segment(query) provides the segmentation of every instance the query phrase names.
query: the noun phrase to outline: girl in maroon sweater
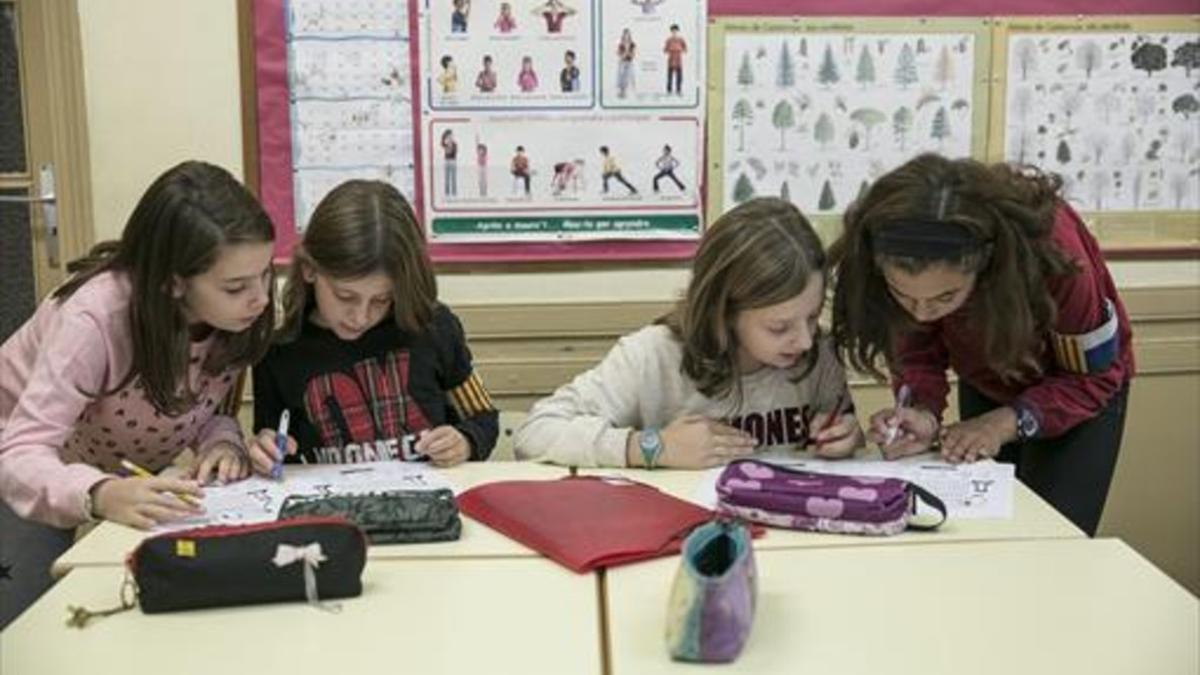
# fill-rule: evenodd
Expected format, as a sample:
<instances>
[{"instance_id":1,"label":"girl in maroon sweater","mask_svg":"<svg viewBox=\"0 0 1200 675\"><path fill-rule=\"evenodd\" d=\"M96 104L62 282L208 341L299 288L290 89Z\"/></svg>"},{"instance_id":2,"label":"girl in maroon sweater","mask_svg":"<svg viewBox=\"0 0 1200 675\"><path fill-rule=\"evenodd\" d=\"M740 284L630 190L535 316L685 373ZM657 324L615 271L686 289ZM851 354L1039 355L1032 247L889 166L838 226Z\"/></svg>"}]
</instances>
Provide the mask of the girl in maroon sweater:
<instances>
[{"instance_id":1,"label":"girl in maroon sweater","mask_svg":"<svg viewBox=\"0 0 1200 675\"><path fill-rule=\"evenodd\" d=\"M1018 477L1090 535L1096 530L1114 469L1123 429L1129 381L1134 371L1129 320L1096 243L1077 214L1059 197L1060 179L1038 172L925 154L880 178L845 215L844 231L829 253L838 273L833 302L833 334L840 350L854 366L882 378L880 359L891 373L893 389L910 391L909 405L880 410L871 417L869 435L889 459L937 448L949 462L971 461L991 457L1016 464ZM950 367L958 374L960 421L943 425Z\"/></svg>"}]
</instances>

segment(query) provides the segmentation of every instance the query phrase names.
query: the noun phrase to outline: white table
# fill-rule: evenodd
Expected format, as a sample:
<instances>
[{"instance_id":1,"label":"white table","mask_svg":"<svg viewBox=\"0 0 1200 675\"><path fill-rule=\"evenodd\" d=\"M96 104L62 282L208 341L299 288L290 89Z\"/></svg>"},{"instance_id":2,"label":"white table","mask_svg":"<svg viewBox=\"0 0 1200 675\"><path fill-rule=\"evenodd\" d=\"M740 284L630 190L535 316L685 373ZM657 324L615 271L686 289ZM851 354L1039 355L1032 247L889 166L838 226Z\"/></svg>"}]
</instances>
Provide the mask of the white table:
<instances>
[{"instance_id":1,"label":"white table","mask_svg":"<svg viewBox=\"0 0 1200 675\"><path fill-rule=\"evenodd\" d=\"M461 539L450 542L372 546L368 548L368 557L372 559L490 557L534 557L540 554L463 515ZM105 521L86 535L54 562L51 572L60 577L72 568L123 565L126 556L147 536L147 532ZM480 484L501 480L550 480L567 476L567 468L528 462L467 462L452 468L439 470L459 489L465 490Z\"/></svg>"},{"instance_id":2,"label":"white table","mask_svg":"<svg viewBox=\"0 0 1200 675\"><path fill-rule=\"evenodd\" d=\"M989 675L1086 673L1090 675L1194 675L1200 671L1200 601L1119 540L1039 540L937 545L775 550L759 550L755 556L760 574L759 604L749 642L737 662L725 671L742 675L794 673L848 674ZM612 675L696 674L697 667L670 661L663 638L670 585L679 559L666 559L609 570L606 580Z\"/></svg>"},{"instance_id":3,"label":"white table","mask_svg":"<svg viewBox=\"0 0 1200 675\"><path fill-rule=\"evenodd\" d=\"M472 673L600 673L602 660L596 575L577 575L538 558L370 561L364 572L364 594L358 598L342 600L340 613L323 612L302 602L146 615L136 609L95 621L82 630L65 626L67 604L97 608L113 606L124 571L116 567L76 568L0 635L0 671L7 675L77 675L81 673L118 673L122 675L209 675L225 673L335 674L384 673L459 674Z\"/></svg>"}]
</instances>

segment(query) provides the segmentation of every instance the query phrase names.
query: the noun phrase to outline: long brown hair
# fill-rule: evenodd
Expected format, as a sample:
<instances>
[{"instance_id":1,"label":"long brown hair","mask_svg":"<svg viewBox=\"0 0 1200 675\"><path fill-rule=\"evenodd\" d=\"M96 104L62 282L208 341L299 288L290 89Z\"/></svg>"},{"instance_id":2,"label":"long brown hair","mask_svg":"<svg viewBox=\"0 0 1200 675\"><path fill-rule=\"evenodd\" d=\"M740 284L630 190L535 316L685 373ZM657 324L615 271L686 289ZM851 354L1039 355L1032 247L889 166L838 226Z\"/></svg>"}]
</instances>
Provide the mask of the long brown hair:
<instances>
[{"instance_id":1,"label":"long brown hair","mask_svg":"<svg viewBox=\"0 0 1200 675\"><path fill-rule=\"evenodd\" d=\"M825 257L820 240L807 220L792 203L776 198L763 197L750 200L725 213L704 233L693 261L691 280L684 296L663 320L683 345L682 370L705 396L716 399L731 393L741 396L737 365L736 317L740 311L776 305L800 295L807 287L813 273L825 273ZM811 368L818 350L809 349L807 367Z\"/></svg>"},{"instance_id":2,"label":"long brown hair","mask_svg":"<svg viewBox=\"0 0 1200 675\"><path fill-rule=\"evenodd\" d=\"M172 291L177 280L185 280L209 270L225 246L248 243L268 243L274 240L273 224L257 200L232 175L218 166L198 161L186 161L168 170L154 181L140 199L118 240L99 243L86 256L67 265L72 277L52 294L61 303L89 280L104 271L124 272L131 283L130 313L133 365L112 390L90 394L102 397L121 389L138 377L149 401L160 411L175 416L195 405L195 394L187 385L190 340L187 322ZM273 312L268 309L246 330L235 333L217 330L216 343L201 368L210 375L250 365L263 356L272 336Z\"/></svg>"},{"instance_id":3,"label":"long brown hair","mask_svg":"<svg viewBox=\"0 0 1200 675\"><path fill-rule=\"evenodd\" d=\"M293 253L294 262L283 291L283 321L279 333L280 342L295 341L314 302L312 285L304 280L305 266L336 279L355 279L381 271L392 279L393 317L400 328L412 332L423 332L431 323L437 303L437 284L425 245L423 231L408 201L389 183L369 180L349 180L337 186L322 199L313 213L302 240Z\"/></svg>"},{"instance_id":4,"label":"long brown hair","mask_svg":"<svg viewBox=\"0 0 1200 675\"><path fill-rule=\"evenodd\" d=\"M966 303L972 325L979 327L988 364L1003 377L1015 378L1035 365L1043 334L1055 321L1056 307L1045 286L1048 277L1072 273L1075 269L1049 239L1062 183L1057 176L1002 164L986 165L971 159L952 160L935 154L921 154L881 178L845 213L843 233L830 249L830 263L836 275L832 309L833 333L838 350L854 367L883 379L878 363L881 355L890 367L897 368L896 349L900 336L923 328L893 299L880 268L893 265L913 275L937 264L976 275L975 287ZM957 237L978 242L975 246L931 248L917 255L891 254L879 243L898 228L905 228L935 243Z\"/></svg>"}]
</instances>

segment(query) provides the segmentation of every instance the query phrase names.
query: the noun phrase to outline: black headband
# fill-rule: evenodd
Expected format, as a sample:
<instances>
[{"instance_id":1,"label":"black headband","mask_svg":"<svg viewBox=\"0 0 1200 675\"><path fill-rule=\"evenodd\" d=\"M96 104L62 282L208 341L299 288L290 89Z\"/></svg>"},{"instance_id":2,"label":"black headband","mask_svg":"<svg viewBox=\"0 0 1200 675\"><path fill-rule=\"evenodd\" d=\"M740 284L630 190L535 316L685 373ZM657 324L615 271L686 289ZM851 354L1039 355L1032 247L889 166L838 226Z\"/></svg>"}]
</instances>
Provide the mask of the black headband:
<instances>
[{"instance_id":1,"label":"black headband","mask_svg":"<svg viewBox=\"0 0 1200 675\"><path fill-rule=\"evenodd\" d=\"M985 253L991 241L979 237L962 224L949 221L933 220L906 219L893 221L884 225L872 234L872 249L875 254L880 255L927 260L958 259L974 254Z\"/></svg>"}]
</instances>

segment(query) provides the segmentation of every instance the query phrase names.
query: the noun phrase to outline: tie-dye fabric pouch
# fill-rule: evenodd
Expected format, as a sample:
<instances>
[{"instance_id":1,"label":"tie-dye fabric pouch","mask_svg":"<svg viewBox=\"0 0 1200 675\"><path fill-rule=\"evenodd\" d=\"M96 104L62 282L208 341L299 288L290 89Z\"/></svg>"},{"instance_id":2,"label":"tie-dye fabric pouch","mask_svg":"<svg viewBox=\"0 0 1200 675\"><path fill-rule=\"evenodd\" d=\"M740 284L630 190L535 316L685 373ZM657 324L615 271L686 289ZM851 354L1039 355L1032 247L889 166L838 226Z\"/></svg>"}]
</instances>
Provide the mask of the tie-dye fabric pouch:
<instances>
[{"instance_id":1,"label":"tie-dye fabric pouch","mask_svg":"<svg viewBox=\"0 0 1200 675\"><path fill-rule=\"evenodd\" d=\"M774 527L844 534L895 535L907 529L934 530L946 520L946 507L940 499L918 485L899 479L815 473L752 459L731 462L723 471L717 480L718 511L740 518ZM927 507L918 510L919 503Z\"/></svg>"},{"instance_id":2,"label":"tie-dye fabric pouch","mask_svg":"<svg viewBox=\"0 0 1200 675\"><path fill-rule=\"evenodd\" d=\"M699 662L725 663L736 659L748 639L755 611L757 591L757 574L749 529L745 524L718 518L693 529L683 544L681 560L670 593L665 637L669 653L676 660Z\"/></svg>"}]
</instances>

